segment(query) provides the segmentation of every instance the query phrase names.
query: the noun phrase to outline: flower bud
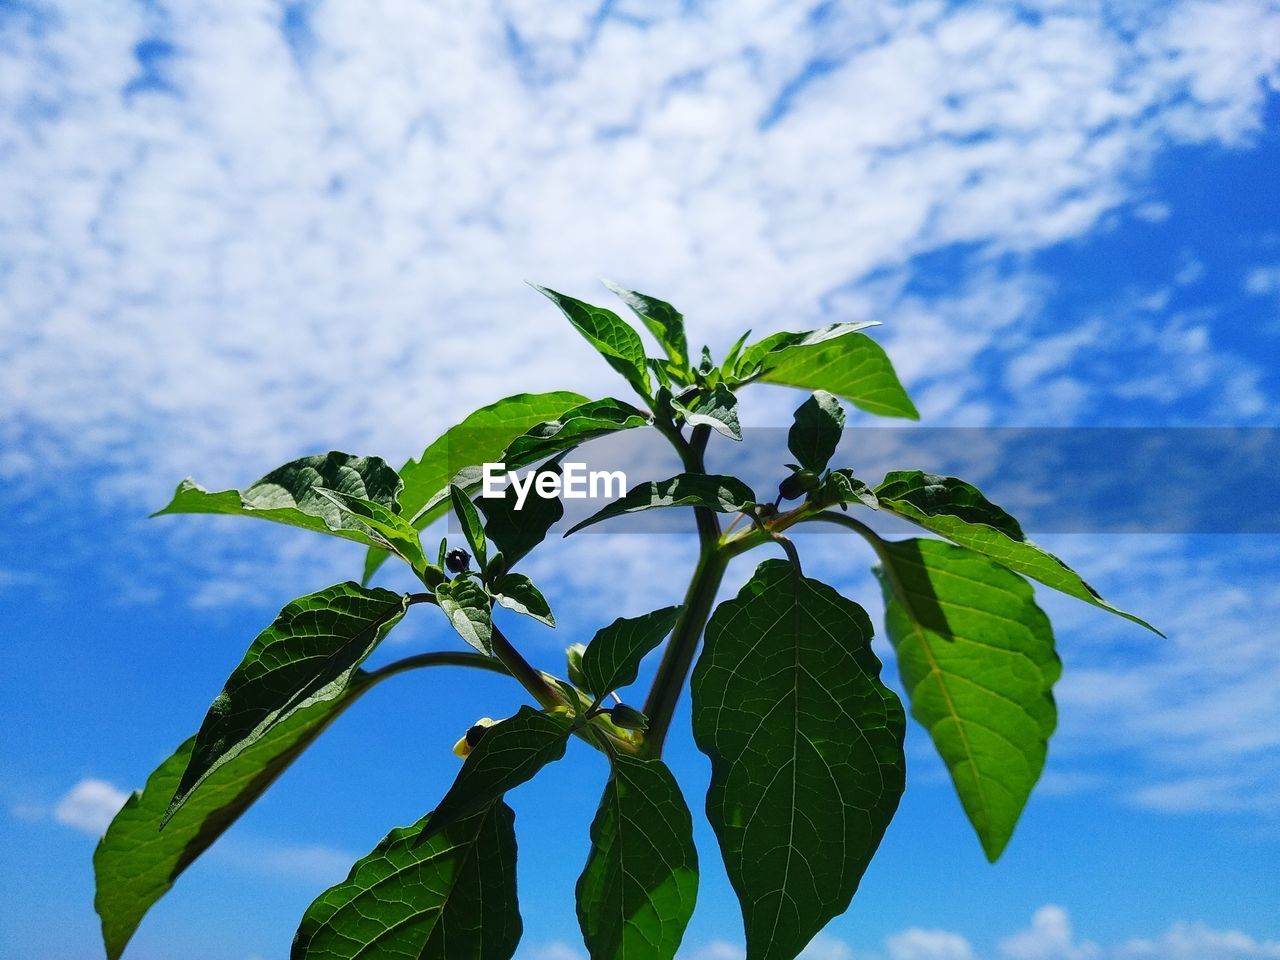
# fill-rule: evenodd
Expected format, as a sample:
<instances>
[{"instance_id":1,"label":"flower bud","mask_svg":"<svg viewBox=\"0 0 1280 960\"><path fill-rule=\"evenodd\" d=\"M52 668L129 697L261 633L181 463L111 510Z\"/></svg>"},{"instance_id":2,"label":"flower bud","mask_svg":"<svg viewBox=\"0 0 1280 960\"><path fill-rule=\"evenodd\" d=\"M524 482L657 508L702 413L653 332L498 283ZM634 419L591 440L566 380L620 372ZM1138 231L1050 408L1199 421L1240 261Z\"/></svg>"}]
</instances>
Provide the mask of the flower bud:
<instances>
[{"instance_id":1,"label":"flower bud","mask_svg":"<svg viewBox=\"0 0 1280 960\"><path fill-rule=\"evenodd\" d=\"M566 648L567 669L569 681L575 686L581 689L586 689L586 683L582 665L582 656L586 649L585 644L576 643Z\"/></svg>"},{"instance_id":2,"label":"flower bud","mask_svg":"<svg viewBox=\"0 0 1280 960\"><path fill-rule=\"evenodd\" d=\"M469 564L471 558L467 551L459 548L449 551L445 557L445 565L448 570L456 574L460 574L468 570Z\"/></svg>"},{"instance_id":3,"label":"flower bud","mask_svg":"<svg viewBox=\"0 0 1280 960\"><path fill-rule=\"evenodd\" d=\"M607 711L613 724L623 729L645 731L648 726L648 718L641 712L624 704L619 704L614 706Z\"/></svg>"},{"instance_id":4,"label":"flower bud","mask_svg":"<svg viewBox=\"0 0 1280 960\"><path fill-rule=\"evenodd\" d=\"M495 725L496 721L488 717L482 717L475 722L457 742L453 748L453 754L465 759L480 741L489 727Z\"/></svg>"}]
</instances>

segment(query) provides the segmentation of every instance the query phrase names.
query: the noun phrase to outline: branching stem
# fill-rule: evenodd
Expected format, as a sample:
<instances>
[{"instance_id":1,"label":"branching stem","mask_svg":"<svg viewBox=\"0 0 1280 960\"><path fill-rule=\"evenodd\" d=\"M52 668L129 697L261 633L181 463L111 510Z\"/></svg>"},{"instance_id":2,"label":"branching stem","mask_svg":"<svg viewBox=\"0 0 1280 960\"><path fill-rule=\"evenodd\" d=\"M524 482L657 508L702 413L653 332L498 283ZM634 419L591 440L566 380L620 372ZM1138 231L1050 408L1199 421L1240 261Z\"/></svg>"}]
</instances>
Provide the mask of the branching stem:
<instances>
[{"instance_id":1,"label":"branching stem","mask_svg":"<svg viewBox=\"0 0 1280 960\"><path fill-rule=\"evenodd\" d=\"M491 641L495 656L512 676L527 690L544 709L548 709L568 705L564 697L558 694L544 678L542 673L529 664L499 629L495 625L492 629Z\"/></svg>"},{"instance_id":2,"label":"branching stem","mask_svg":"<svg viewBox=\"0 0 1280 960\"><path fill-rule=\"evenodd\" d=\"M433 651L406 657L368 672L365 679L369 682L377 682L395 675L419 668L434 666L449 666L468 667L508 675L509 671L498 661L478 653L455 651Z\"/></svg>"},{"instance_id":3,"label":"branching stem","mask_svg":"<svg viewBox=\"0 0 1280 960\"><path fill-rule=\"evenodd\" d=\"M645 751L652 757L660 757L675 708L688 675L700 637L708 619L731 554L720 546L721 530L717 513L705 507L694 507L700 547L699 558L688 587L681 612L665 649L644 707L649 723L645 736ZM678 451L687 473L705 474L704 454L711 430L706 425L695 426L688 441L672 422L658 427Z\"/></svg>"}]
</instances>

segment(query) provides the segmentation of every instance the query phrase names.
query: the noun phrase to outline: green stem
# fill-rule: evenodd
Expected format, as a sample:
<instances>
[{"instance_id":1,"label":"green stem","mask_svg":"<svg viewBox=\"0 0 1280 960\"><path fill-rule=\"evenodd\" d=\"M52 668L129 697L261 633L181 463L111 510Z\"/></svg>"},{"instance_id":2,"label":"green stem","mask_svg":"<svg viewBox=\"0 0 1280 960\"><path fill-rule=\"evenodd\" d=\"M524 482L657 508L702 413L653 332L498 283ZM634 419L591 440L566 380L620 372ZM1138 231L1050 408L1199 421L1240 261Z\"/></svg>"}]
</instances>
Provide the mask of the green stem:
<instances>
[{"instance_id":1,"label":"green stem","mask_svg":"<svg viewBox=\"0 0 1280 960\"><path fill-rule=\"evenodd\" d=\"M721 527L717 513L705 507L694 507L700 546L699 558L687 589L682 609L662 657L644 707L649 723L644 742L646 754L653 757L660 757L675 708L688 675L699 640L709 616L731 554L720 548ZM678 451L687 473L705 474L704 452L710 435L710 427L696 426L687 442L674 423L658 427Z\"/></svg>"},{"instance_id":2,"label":"green stem","mask_svg":"<svg viewBox=\"0 0 1280 960\"><path fill-rule=\"evenodd\" d=\"M494 654L503 667L526 689L543 708L548 709L567 705L566 700L547 683L541 672L530 665L495 625L492 629L491 641Z\"/></svg>"},{"instance_id":3,"label":"green stem","mask_svg":"<svg viewBox=\"0 0 1280 960\"><path fill-rule=\"evenodd\" d=\"M542 674L528 663L494 624L490 640L496 661L480 654L456 653L448 655L458 658L466 658L465 663L461 660L450 661L455 665L479 666L476 660L483 662L483 669L508 674L521 683L542 707L547 709L566 705L566 701L547 683ZM437 603L435 596L428 593L409 594L408 601L410 605L418 603Z\"/></svg>"},{"instance_id":4,"label":"green stem","mask_svg":"<svg viewBox=\"0 0 1280 960\"><path fill-rule=\"evenodd\" d=\"M874 530L864 523L844 513L828 512L820 512L798 518L796 522L828 522L852 530L865 538L881 559L885 558L883 549L884 541Z\"/></svg>"},{"instance_id":5,"label":"green stem","mask_svg":"<svg viewBox=\"0 0 1280 960\"><path fill-rule=\"evenodd\" d=\"M703 549L686 593L683 607L664 652L644 707L649 723L645 736L645 747L649 757L660 757L673 714L693 660L699 639L708 619L730 555L713 544L710 549Z\"/></svg>"},{"instance_id":6,"label":"green stem","mask_svg":"<svg viewBox=\"0 0 1280 960\"><path fill-rule=\"evenodd\" d=\"M414 655L390 663L367 673L365 679L369 683L374 683L398 674L422 667L439 666L454 666L475 668L505 675L509 672L500 662L479 653L452 651L439 651Z\"/></svg>"}]
</instances>

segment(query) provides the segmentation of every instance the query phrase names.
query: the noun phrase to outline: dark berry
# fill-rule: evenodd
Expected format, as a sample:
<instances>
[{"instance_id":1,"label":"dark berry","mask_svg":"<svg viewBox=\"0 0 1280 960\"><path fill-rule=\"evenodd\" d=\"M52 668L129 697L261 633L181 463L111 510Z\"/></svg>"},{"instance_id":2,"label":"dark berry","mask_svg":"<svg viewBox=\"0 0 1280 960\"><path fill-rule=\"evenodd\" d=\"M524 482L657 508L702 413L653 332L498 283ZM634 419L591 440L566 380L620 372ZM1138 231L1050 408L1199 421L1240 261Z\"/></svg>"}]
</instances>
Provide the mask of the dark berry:
<instances>
[{"instance_id":1,"label":"dark berry","mask_svg":"<svg viewBox=\"0 0 1280 960\"><path fill-rule=\"evenodd\" d=\"M464 736L469 747L474 748L480 741L486 733L488 729L488 725L484 724L476 724L469 728Z\"/></svg>"},{"instance_id":2,"label":"dark berry","mask_svg":"<svg viewBox=\"0 0 1280 960\"><path fill-rule=\"evenodd\" d=\"M448 570L456 574L464 573L469 568L470 556L467 551L459 548L449 551L445 557L445 565Z\"/></svg>"},{"instance_id":3,"label":"dark berry","mask_svg":"<svg viewBox=\"0 0 1280 960\"><path fill-rule=\"evenodd\" d=\"M784 479L779 485L779 494L786 500L794 500L815 489L820 484L820 476L812 470L799 470Z\"/></svg>"}]
</instances>

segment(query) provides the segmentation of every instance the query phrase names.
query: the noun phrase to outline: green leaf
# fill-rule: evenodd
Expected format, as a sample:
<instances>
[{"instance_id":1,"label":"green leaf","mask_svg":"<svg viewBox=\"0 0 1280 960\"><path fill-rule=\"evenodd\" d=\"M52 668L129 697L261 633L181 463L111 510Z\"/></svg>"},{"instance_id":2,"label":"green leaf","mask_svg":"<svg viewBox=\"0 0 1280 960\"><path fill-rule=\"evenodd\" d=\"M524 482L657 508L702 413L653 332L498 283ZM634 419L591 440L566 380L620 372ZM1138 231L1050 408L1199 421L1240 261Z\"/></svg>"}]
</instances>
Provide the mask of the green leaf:
<instances>
[{"instance_id":1,"label":"green leaf","mask_svg":"<svg viewBox=\"0 0 1280 960\"><path fill-rule=\"evenodd\" d=\"M819 389L795 411L793 424L788 434L788 447L802 468L820 473L825 470L839 442L845 423L844 410L839 400L834 395Z\"/></svg>"},{"instance_id":2,"label":"green leaf","mask_svg":"<svg viewBox=\"0 0 1280 960\"><path fill-rule=\"evenodd\" d=\"M878 509L879 503L875 493L866 483L852 475L851 471L842 468L831 471L826 480L822 500L828 505L844 505L850 503L859 502L873 509Z\"/></svg>"},{"instance_id":3,"label":"green leaf","mask_svg":"<svg viewBox=\"0 0 1280 960\"><path fill-rule=\"evenodd\" d=\"M540 394L516 394L475 411L427 447L419 458L408 461L400 471L404 486L399 498L405 516L410 517L416 529L422 529L440 518L448 510L447 491L450 482L463 467L477 468L485 462L495 462L510 442L535 425L555 418L567 410L587 402L587 397L571 392L562 391ZM367 583L387 556L381 549L371 549L366 557L363 581Z\"/></svg>"},{"instance_id":4,"label":"green leaf","mask_svg":"<svg viewBox=\"0 0 1280 960\"><path fill-rule=\"evenodd\" d=\"M421 544L418 532L404 517L373 501L347 495L320 487L317 492L333 501L339 508L357 518L368 527L427 582L434 583L444 578L441 569L427 560Z\"/></svg>"},{"instance_id":5,"label":"green leaf","mask_svg":"<svg viewBox=\"0 0 1280 960\"><path fill-rule=\"evenodd\" d=\"M622 375L643 396L648 397L650 392L647 363L643 344L638 333L618 315L607 309L592 305L541 286L532 286L557 305L571 323L597 350L616 372Z\"/></svg>"},{"instance_id":6,"label":"green leaf","mask_svg":"<svg viewBox=\"0 0 1280 960\"><path fill-rule=\"evenodd\" d=\"M709 377L716 372L715 365L711 355L709 346L703 345L701 352L701 356L697 372L705 378Z\"/></svg>"},{"instance_id":7,"label":"green leaf","mask_svg":"<svg viewBox=\"0 0 1280 960\"><path fill-rule=\"evenodd\" d=\"M648 415L627 403L611 398L586 403L567 411L558 418L535 425L510 443L500 457L508 470L516 470L544 460L594 439L623 430L649 425L651 421Z\"/></svg>"},{"instance_id":8,"label":"green leaf","mask_svg":"<svg viewBox=\"0 0 1280 960\"><path fill-rule=\"evenodd\" d=\"M949 770L962 803L989 860L995 862L1005 847L1045 762L1048 740L1058 720L1051 688L1062 672L1049 620L1034 602L1032 588L1023 578L978 553L940 541L913 539L879 546L882 566L877 572L885 594L887 632L896 649L900 676L911 700L912 714L929 733Z\"/></svg>"},{"instance_id":9,"label":"green leaf","mask_svg":"<svg viewBox=\"0 0 1280 960\"><path fill-rule=\"evenodd\" d=\"M904 784L903 736L905 720L899 700L879 679L880 663L870 648L872 629L864 610L823 583L798 576L789 562L768 559L736 597L719 605L710 620L692 683L694 739L713 764L706 811L718 837L727 872L744 910L748 960L791 960L828 921L846 909L896 809Z\"/></svg>"},{"instance_id":10,"label":"green leaf","mask_svg":"<svg viewBox=\"0 0 1280 960\"><path fill-rule=\"evenodd\" d=\"M724 383L718 383L710 393L699 394L688 406L673 400L671 405L682 414L686 422L692 426L706 425L732 440L742 441L742 437L737 408L738 404L736 396Z\"/></svg>"},{"instance_id":11,"label":"green leaf","mask_svg":"<svg viewBox=\"0 0 1280 960\"><path fill-rule=\"evenodd\" d=\"M763 358L761 381L814 390L826 390L851 402L863 410L877 415L919 419L918 413L900 382L883 348L864 334L852 332L828 341L802 343L771 352Z\"/></svg>"},{"instance_id":12,"label":"green leaf","mask_svg":"<svg viewBox=\"0 0 1280 960\"><path fill-rule=\"evenodd\" d=\"M545 713L524 705L514 716L491 726L468 756L454 783L427 820L422 833L423 838L429 837L484 808L513 788L529 780L546 765L563 757L572 722L567 716Z\"/></svg>"},{"instance_id":13,"label":"green leaf","mask_svg":"<svg viewBox=\"0 0 1280 960\"><path fill-rule=\"evenodd\" d=\"M518 573L506 573L493 584L491 591L496 601L504 607L513 611L534 618L554 628L555 622L549 604L541 593L528 577Z\"/></svg>"},{"instance_id":14,"label":"green leaf","mask_svg":"<svg viewBox=\"0 0 1280 960\"><path fill-rule=\"evenodd\" d=\"M769 355L794 346L811 346L879 325L877 321L843 322L812 330L797 332L781 332L770 335L742 350L732 370L738 379L746 379L757 373ZM725 368L727 373L730 368L726 361Z\"/></svg>"},{"instance_id":15,"label":"green leaf","mask_svg":"<svg viewBox=\"0 0 1280 960\"><path fill-rule=\"evenodd\" d=\"M422 842L425 817L411 827L394 829L370 854L356 863L347 879L324 892L306 911L292 946L291 960L367 960L378 957L412 960L510 960L523 932L516 897L516 845L513 813L504 803L496 802Z\"/></svg>"},{"instance_id":16,"label":"green leaf","mask_svg":"<svg viewBox=\"0 0 1280 960\"><path fill-rule=\"evenodd\" d=\"M476 508L467 493L455 484L449 486L449 494L453 511L461 526L466 540L470 547L480 569L484 570L487 565L487 554L485 532Z\"/></svg>"},{"instance_id":17,"label":"green leaf","mask_svg":"<svg viewBox=\"0 0 1280 960\"><path fill-rule=\"evenodd\" d=\"M1148 623L1109 604L1087 583L1061 560L1026 538L1018 522L1001 508L987 500L976 488L963 480L915 471L889 472L874 492L882 508L943 536L960 545L988 556L1004 566L1062 592L1116 614L1163 636L1157 629Z\"/></svg>"},{"instance_id":18,"label":"green leaf","mask_svg":"<svg viewBox=\"0 0 1280 960\"><path fill-rule=\"evenodd\" d=\"M556 464L537 471L529 482L523 504L518 506L519 498L515 485L510 483L501 498L481 497L475 502L485 517L484 532L506 558L508 568L513 566L544 540L549 529L564 516L564 508L558 496L543 496L537 492L538 478L545 474L560 476L560 467Z\"/></svg>"},{"instance_id":19,"label":"green leaf","mask_svg":"<svg viewBox=\"0 0 1280 960\"><path fill-rule=\"evenodd\" d=\"M745 344L752 331L748 329L733 343L728 351L722 364L722 369L727 373L731 373L736 370L739 360Z\"/></svg>"},{"instance_id":20,"label":"green leaf","mask_svg":"<svg viewBox=\"0 0 1280 960\"><path fill-rule=\"evenodd\" d=\"M682 606L676 605L654 611L635 618L619 618L598 631L582 655L581 667L586 690L600 697L627 686L635 681L641 661L645 655L658 646L671 631L682 610Z\"/></svg>"},{"instance_id":21,"label":"green leaf","mask_svg":"<svg viewBox=\"0 0 1280 960\"><path fill-rule=\"evenodd\" d=\"M96 883L95 908L101 920L103 938L108 960L119 958L148 909L164 895L176 880L368 686L360 673L340 696L300 709L208 775L195 795L159 829L192 758L197 738L189 738L148 777L144 790L135 792L112 821L93 854Z\"/></svg>"},{"instance_id":22,"label":"green leaf","mask_svg":"<svg viewBox=\"0 0 1280 960\"><path fill-rule=\"evenodd\" d=\"M114 818L93 854L96 885L95 907L101 919L103 938L108 960L118 960L144 915L171 887L178 877L235 821L344 710L391 672L357 670L342 695L302 708L210 774L192 797L160 829L173 797L190 762L197 738L189 738L150 775L143 790L134 793Z\"/></svg>"},{"instance_id":23,"label":"green leaf","mask_svg":"<svg viewBox=\"0 0 1280 960\"><path fill-rule=\"evenodd\" d=\"M614 759L612 773L591 828L592 851L577 885L577 907L580 926L592 960L625 960L639 956L648 960L671 960L675 955L695 905L698 882L697 856L692 834L692 819L674 777L660 759L645 760L621 755Z\"/></svg>"},{"instance_id":24,"label":"green leaf","mask_svg":"<svg viewBox=\"0 0 1280 960\"><path fill-rule=\"evenodd\" d=\"M206 779L295 713L316 703L342 698L356 670L403 615L409 602L406 596L379 589L370 590L348 581L290 602L271 625L257 637L211 707L197 735L190 762L173 797L167 817L171 819Z\"/></svg>"},{"instance_id":25,"label":"green leaf","mask_svg":"<svg viewBox=\"0 0 1280 960\"><path fill-rule=\"evenodd\" d=\"M688 371L690 365L683 315L667 302L624 288L606 279L605 285L625 303L645 325L662 347L678 370Z\"/></svg>"},{"instance_id":26,"label":"green leaf","mask_svg":"<svg viewBox=\"0 0 1280 960\"><path fill-rule=\"evenodd\" d=\"M486 655L492 655L492 626L489 596L481 585L469 577L461 576L451 581L446 581L435 588L435 595L439 605L460 637L477 650Z\"/></svg>"},{"instance_id":27,"label":"green leaf","mask_svg":"<svg viewBox=\"0 0 1280 960\"><path fill-rule=\"evenodd\" d=\"M658 508L685 506L699 506L726 513L737 512L756 502L754 492L741 481L733 477L705 474L681 474L663 481L652 481L636 486L625 495L574 526L566 532L567 536L585 527L612 517Z\"/></svg>"},{"instance_id":28,"label":"green leaf","mask_svg":"<svg viewBox=\"0 0 1280 960\"><path fill-rule=\"evenodd\" d=\"M209 492L188 478L178 486L171 502L153 515L180 514L223 514L255 517L340 537L375 546L379 545L365 524L317 491L324 488L377 503L394 513L400 509L396 500L402 485L399 476L381 458L353 456L339 451L322 455L308 456L279 467L242 492L232 490Z\"/></svg>"}]
</instances>

